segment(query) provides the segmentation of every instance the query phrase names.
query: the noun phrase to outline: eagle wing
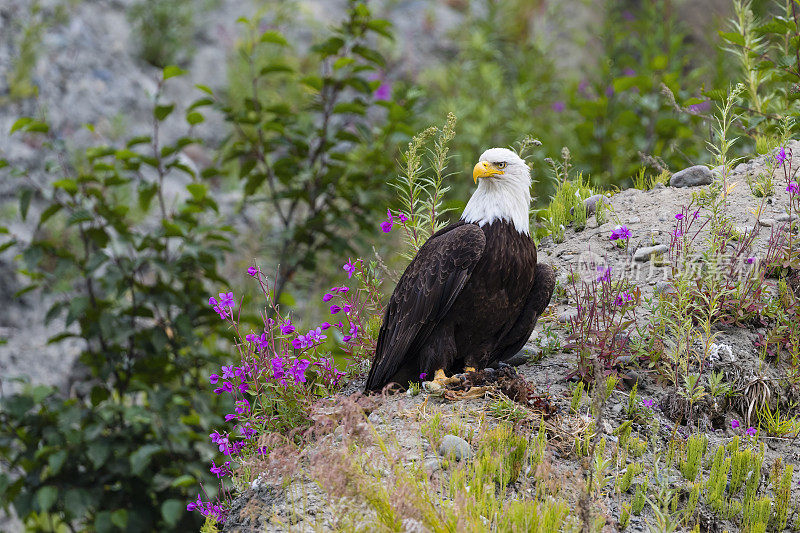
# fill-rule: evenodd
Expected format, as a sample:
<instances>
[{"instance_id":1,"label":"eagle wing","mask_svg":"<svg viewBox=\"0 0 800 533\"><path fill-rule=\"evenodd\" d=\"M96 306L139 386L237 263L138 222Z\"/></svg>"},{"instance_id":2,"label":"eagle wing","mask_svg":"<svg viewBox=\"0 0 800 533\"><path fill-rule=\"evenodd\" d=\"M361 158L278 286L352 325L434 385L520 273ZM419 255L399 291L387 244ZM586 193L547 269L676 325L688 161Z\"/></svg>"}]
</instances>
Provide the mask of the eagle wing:
<instances>
[{"instance_id":1,"label":"eagle wing","mask_svg":"<svg viewBox=\"0 0 800 533\"><path fill-rule=\"evenodd\" d=\"M444 228L432 236L420 249L401 277L390 299L378 337L375 355L366 384L366 390L374 390L384 386L407 360L409 355L417 352L435 327L445 316L469 279L476 264L482 255L485 247L485 235L478 225L459 222Z\"/></svg>"}]
</instances>

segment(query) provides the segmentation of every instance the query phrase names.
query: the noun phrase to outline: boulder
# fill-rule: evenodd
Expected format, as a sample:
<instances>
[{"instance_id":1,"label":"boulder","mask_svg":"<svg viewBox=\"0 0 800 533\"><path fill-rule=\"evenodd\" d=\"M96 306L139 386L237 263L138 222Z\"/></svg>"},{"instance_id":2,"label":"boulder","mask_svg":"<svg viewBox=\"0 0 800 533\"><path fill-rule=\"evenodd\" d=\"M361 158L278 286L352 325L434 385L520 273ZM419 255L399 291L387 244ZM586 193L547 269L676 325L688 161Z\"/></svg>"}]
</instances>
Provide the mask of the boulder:
<instances>
[{"instance_id":1,"label":"boulder","mask_svg":"<svg viewBox=\"0 0 800 533\"><path fill-rule=\"evenodd\" d=\"M696 166L689 167L674 174L670 179L670 185L673 187L690 187L707 185L713 182L713 176L711 170L707 167L703 165L694 165Z\"/></svg>"}]
</instances>

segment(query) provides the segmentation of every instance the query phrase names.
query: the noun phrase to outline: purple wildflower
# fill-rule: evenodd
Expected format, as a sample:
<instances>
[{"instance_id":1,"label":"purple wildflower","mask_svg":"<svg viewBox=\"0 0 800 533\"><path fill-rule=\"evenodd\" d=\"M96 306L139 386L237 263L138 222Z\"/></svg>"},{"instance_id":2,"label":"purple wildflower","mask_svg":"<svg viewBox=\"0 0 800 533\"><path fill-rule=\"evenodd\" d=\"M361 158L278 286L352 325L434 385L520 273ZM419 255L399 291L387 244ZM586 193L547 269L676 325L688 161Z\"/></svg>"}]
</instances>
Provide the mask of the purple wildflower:
<instances>
[{"instance_id":1,"label":"purple wildflower","mask_svg":"<svg viewBox=\"0 0 800 533\"><path fill-rule=\"evenodd\" d=\"M800 193L800 185L798 185L798 182L793 181L791 182L790 182L786 189L790 194L796 194Z\"/></svg>"},{"instance_id":2,"label":"purple wildflower","mask_svg":"<svg viewBox=\"0 0 800 533\"><path fill-rule=\"evenodd\" d=\"M256 276L256 275L258 272L258 268L252 266L247 269L247 273L251 276Z\"/></svg>"},{"instance_id":3,"label":"purple wildflower","mask_svg":"<svg viewBox=\"0 0 800 533\"><path fill-rule=\"evenodd\" d=\"M348 258L348 262L344 265L343 266L343 270L348 273L348 278L351 278L353 273L355 272L356 268L354 264L351 259L352 258Z\"/></svg>"},{"instance_id":4,"label":"purple wildflower","mask_svg":"<svg viewBox=\"0 0 800 533\"><path fill-rule=\"evenodd\" d=\"M234 366L230 365L232 366L223 366L221 367L222 373L222 378L225 379L233 379L235 376Z\"/></svg>"},{"instance_id":5,"label":"purple wildflower","mask_svg":"<svg viewBox=\"0 0 800 533\"><path fill-rule=\"evenodd\" d=\"M566 107L565 103L562 101L556 101L551 105L552 110L558 113L565 111Z\"/></svg>"},{"instance_id":6,"label":"purple wildflower","mask_svg":"<svg viewBox=\"0 0 800 533\"><path fill-rule=\"evenodd\" d=\"M373 94L374 99L380 101L386 101L390 100L391 96L391 85L386 82L382 82Z\"/></svg>"},{"instance_id":7,"label":"purple wildflower","mask_svg":"<svg viewBox=\"0 0 800 533\"><path fill-rule=\"evenodd\" d=\"M650 399L643 399L642 402L645 407L652 408L654 405L654 400Z\"/></svg>"},{"instance_id":8,"label":"purple wildflower","mask_svg":"<svg viewBox=\"0 0 800 533\"><path fill-rule=\"evenodd\" d=\"M329 293L326 293L323 297L322 299L324 303L325 302L330 301L333 297L333 295Z\"/></svg>"},{"instance_id":9,"label":"purple wildflower","mask_svg":"<svg viewBox=\"0 0 800 533\"><path fill-rule=\"evenodd\" d=\"M221 377L217 374L212 374L209 376L209 380L211 384L216 384L220 378Z\"/></svg>"},{"instance_id":10,"label":"purple wildflower","mask_svg":"<svg viewBox=\"0 0 800 533\"><path fill-rule=\"evenodd\" d=\"M424 373L420 373L419 379L424 381L426 379L427 375L427 373L423 372Z\"/></svg>"},{"instance_id":11,"label":"purple wildflower","mask_svg":"<svg viewBox=\"0 0 800 533\"><path fill-rule=\"evenodd\" d=\"M636 71L633 69L629 67L628 67L623 70L623 75L629 77L635 76L636 75Z\"/></svg>"},{"instance_id":12,"label":"purple wildflower","mask_svg":"<svg viewBox=\"0 0 800 533\"><path fill-rule=\"evenodd\" d=\"M338 307L340 306L334 304L330 306L330 310L331 314L337 314L340 310L341 312L341 307Z\"/></svg>"},{"instance_id":13,"label":"purple wildflower","mask_svg":"<svg viewBox=\"0 0 800 533\"><path fill-rule=\"evenodd\" d=\"M757 432L756 428L752 427L750 427L744 432L749 436L754 436L758 433Z\"/></svg>"},{"instance_id":14,"label":"purple wildflower","mask_svg":"<svg viewBox=\"0 0 800 533\"><path fill-rule=\"evenodd\" d=\"M596 281L610 281L611 277L611 267L609 267L598 266L597 271L601 273L598 277Z\"/></svg>"},{"instance_id":15,"label":"purple wildflower","mask_svg":"<svg viewBox=\"0 0 800 533\"><path fill-rule=\"evenodd\" d=\"M219 305L223 307L233 308L235 306L235 302L233 298L233 292L227 293L219 293L220 300Z\"/></svg>"},{"instance_id":16,"label":"purple wildflower","mask_svg":"<svg viewBox=\"0 0 800 533\"><path fill-rule=\"evenodd\" d=\"M293 378L296 383L302 383L306 382L305 372L308 367L311 363L306 359L297 359L293 364L289 372Z\"/></svg>"},{"instance_id":17,"label":"purple wildflower","mask_svg":"<svg viewBox=\"0 0 800 533\"><path fill-rule=\"evenodd\" d=\"M756 258L757 257L748 257L745 261L746 264L752 264L755 262Z\"/></svg>"},{"instance_id":18,"label":"purple wildflower","mask_svg":"<svg viewBox=\"0 0 800 533\"><path fill-rule=\"evenodd\" d=\"M684 217L683 213L679 213L675 215L675 219L680 220L682 220Z\"/></svg>"},{"instance_id":19,"label":"purple wildflower","mask_svg":"<svg viewBox=\"0 0 800 533\"><path fill-rule=\"evenodd\" d=\"M384 233L388 233L391 232L393 225L393 217L390 210L387 210L387 221L381 223L381 228Z\"/></svg>"},{"instance_id":20,"label":"purple wildflower","mask_svg":"<svg viewBox=\"0 0 800 533\"><path fill-rule=\"evenodd\" d=\"M631 232L626 225L621 225L614 229L610 237L610 240L613 241L620 239L629 239L631 236Z\"/></svg>"},{"instance_id":21,"label":"purple wildflower","mask_svg":"<svg viewBox=\"0 0 800 533\"><path fill-rule=\"evenodd\" d=\"M399 221L400 219L401 223L405 223L408 219L408 217L404 214L401 211L398 215Z\"/></svg>"},{"instance_id":22,"label":"purple wildflower","mask_svg":"<svg viewBox=\"0 0 800 533\"><path fill-rule=\"evenodd\" d=\"M776 157L776 163L780 165L781 165L786 161L787 157L784 147L781 147Z\"/></svg>"},{"instance_id":23,"label":"purple wildflower","mask_svg":"<svg viewBox=\"0 0 800 533\"><path fill-rule=\"evenodd\" d=\"M292 346L296 349L303 349L309 347L309 338L305 335L299 335L291 342Z\"/></svg>"},{"instance_id":24,"label":"purple wildflower","mask_svg":"<svg viewBox=\"0 0 800 533\"><path fill-rule=\"evenodd\" d=\"M320 326L320 329L324 331L325 330L329 329L331 326L331 324L327 322L323 322Z\"/></svg>"},{"instance_id":25,"label":"purple wildflower","mask_svg":"<svg viewBox=\"0 0 800 533\"><path fill-rule=\"evenodd\" d=\"M261 336L257 338L257 340L259 345L259 349L262 350L266 349L269 345L269 340L266 332L264 332Z\"/></svg>"},{"instance_id":26,"label":"purple wildflower","mask_svg":"<svg viewBox=\"0 0 800 533\"><path fill-rule=\"evenodd\" d=\"M286 335L290 334L295 331L295 327L291 324L291 319L287 319L284 323L279 326L279 328L282 334Z\"/></svg>"},{"instance_id":27,"label":"purple wildflower","mask_svg":"<svg viewBox=\"0 0 800 533\"><path fill-rule=\"evenodd\" d=\"M732 429L736 429L740 427L740 423L737 419L733 419L731 422Z\"/></svg>"}]
</instances>

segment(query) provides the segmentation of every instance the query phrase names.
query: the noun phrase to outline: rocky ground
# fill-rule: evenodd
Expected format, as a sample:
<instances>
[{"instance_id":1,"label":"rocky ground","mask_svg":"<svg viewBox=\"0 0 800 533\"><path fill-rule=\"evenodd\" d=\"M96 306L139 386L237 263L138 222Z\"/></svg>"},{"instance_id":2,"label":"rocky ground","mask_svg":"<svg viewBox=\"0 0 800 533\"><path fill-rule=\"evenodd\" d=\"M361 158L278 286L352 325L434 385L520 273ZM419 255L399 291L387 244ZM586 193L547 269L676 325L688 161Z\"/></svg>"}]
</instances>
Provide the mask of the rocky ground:
<instances>
[{"instance_id":1,"label":"rocky ground","mask_svg":"<svg viewBox=\"0 0 800 533\"><path fill-rule=\"evenodd\" d=\"M224 531L323 531L342 526L342 516L357 516L354 525L368 528L376 519L375 508L365 504L367 500L324 489L329 475L320 475L314 459L355 445L343 411L364 413L353 426L374 435L356 450L365 462L399 464L408 469L422 468L432 482L446 486L459 467L447 456L456 452L468 462L480 445L480 434L503 421L497 410L500 393L495 389L474 399L458 394L403 393L359 399L359 407L353 408L353 398L358 398L361 382L355 381L339 396L319 406L318 420L337 420L297 460L303 465L281 484L270 482L279 477L264 464L264 474L237 497ZM539 259L556 267L559 280L555 296L524 351L535 360L516 368L531 388L533 398L514 422L533 438L543 415L549 440L545 451L548 479L559 485L560 494L576 510L584 484L584 459L575 456L575 440L592 420L586 397L575 412L570 409L575 380L570 378L577 366L573 350L558 350L539 359L543 337L554 332L563 346L576 307L567 287L569 274L596 275L594 268L580 270L588 253L599 255L602 266L610 266L615 278L625 277L643 292L637 320L646 321L648 314L643 303L657 291L672 290L667 269L658 255L642 254L640 249L668 244L676 223L675 217L705 185L680 188L660 185L649 191L627 189L605 199L612 208L600 224L594 214L581 232L569 227L563 243L542 242ZM691 426L674 413L675 389L649 367L629 358L618 367L623 378L604 406L602 424L608 457L618 441L619 429L630 418L628 408L632 383L637 383L638 405L652 404L632 421L633 434L650 443L640 457L631 460L650 469L675 439L684 443L689 434L706 434L709 451L743 436L748 416L743 391L756 377L779 386L771 388L785 406L799 400L794 389L785 385L786 365L761 361L754 343L765 327L717 327L717 355L710 360L710 371L719 370L736 393L731 401L705 408ZM788 197L782 177L776 180L775 195L764 201L752 195L747 180L766 170L766 156L738 165L728 181L733 187L725 211L742 234L756 230L755 255L763 255L771 228L785 222ZM767 486L767 468L778 460L797 466L800 461L800 444L793 438L759 437L764 447L763 486ZM613 484L595 496L596 509L606 517L605 531L618 531L621 505L632 493L621 499L610 488ZM738 526L701 504L698 513L701 531L736 531ZM655 514L648 504L639 516L632 515L627 531L646 531L657 524ZM633 232L626 251L614 245L608 236L621 223ZM658 482L675 490L684 481L678 471L665 469ZM428 428L435 417L449 422L447 438L433 437ZM800 497L800 472L795 471L791 485L791 502ZM429 531L420 521L403 520L404 531ZM389 487L394 479L390 466L380 466L381 481ZM520 497L521 486L511 487L505 497L510 501ZM789 143L795 153L794 168L800 163L800 142ZM705 171L699 181L707 184L712 173ZM761 204L762 210L758 221L753 211ZM625 472L624 468L612 472L615 478ZM336 469L335 462L328 462L328 469Z\"/></svg>"}]
</instances>

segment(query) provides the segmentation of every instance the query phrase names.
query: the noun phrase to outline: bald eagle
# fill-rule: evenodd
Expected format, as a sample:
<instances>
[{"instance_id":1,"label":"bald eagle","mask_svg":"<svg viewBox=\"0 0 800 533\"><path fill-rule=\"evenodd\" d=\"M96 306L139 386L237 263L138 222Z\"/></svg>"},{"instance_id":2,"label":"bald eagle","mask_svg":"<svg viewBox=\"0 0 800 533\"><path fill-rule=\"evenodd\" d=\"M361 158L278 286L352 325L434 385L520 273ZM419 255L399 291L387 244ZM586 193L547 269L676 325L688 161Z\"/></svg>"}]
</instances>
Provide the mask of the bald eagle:
<instances>
[{"instance_id":1,"label":"bald eagle","mask_svg":"<svg viewBox=\"0 0 800 533\"><path fill-rule=\"evenodd\" d=\"M379 334L375 354L365 387L369 391L379 390L390 382L405 383L435 377L441 381L444 376L472 368L484 368L510 358L519 352L532 333L537 319L549 304L554 287L554 272L550 266L537 263L537 250L529 232L529 217L531 177L527 164L513 150L493 148L484 152L473 170L473 179L478 185L459 220L435 233L424 243L401 277L389 301Z\"/></svg>"}]
</instances>

